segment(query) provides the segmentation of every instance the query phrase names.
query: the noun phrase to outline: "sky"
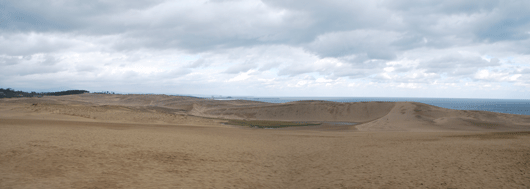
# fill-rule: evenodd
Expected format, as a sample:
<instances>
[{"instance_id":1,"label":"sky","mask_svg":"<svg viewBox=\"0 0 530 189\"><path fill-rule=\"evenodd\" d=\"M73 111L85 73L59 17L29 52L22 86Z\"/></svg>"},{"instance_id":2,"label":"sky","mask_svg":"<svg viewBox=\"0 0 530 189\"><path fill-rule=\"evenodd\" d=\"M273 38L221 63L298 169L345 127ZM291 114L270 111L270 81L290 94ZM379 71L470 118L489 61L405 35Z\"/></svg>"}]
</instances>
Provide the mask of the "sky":
<instances>
[{"instance_id":1,"label":"sky","mask_svg":"<svg viewBox=\"0 0 530 189\"><path fill-rule=\"evenodd\" d=\"M155 0L90 0L0 0L0 88L40 91L78 89L93 91L113 91L121 93L142 93L243 96L389 97L480 98L503 98L528 99L530 95L530 0L456 0L434 1L412 0L375 0L371 1L339 0L184 0L175 1Z\"/></svg>"}]
</instances>

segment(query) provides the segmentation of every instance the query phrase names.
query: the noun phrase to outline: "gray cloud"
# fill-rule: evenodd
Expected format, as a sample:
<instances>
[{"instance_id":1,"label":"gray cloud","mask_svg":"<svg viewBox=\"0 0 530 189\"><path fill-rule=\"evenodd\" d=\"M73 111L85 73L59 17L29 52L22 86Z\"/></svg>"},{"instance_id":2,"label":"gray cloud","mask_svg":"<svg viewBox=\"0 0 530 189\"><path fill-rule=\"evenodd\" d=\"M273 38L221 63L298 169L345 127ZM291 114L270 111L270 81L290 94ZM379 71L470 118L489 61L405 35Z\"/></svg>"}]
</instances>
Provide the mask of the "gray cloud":
<instances>
[{"instance_id":1,"label":"gray cloud","mask_svg":"<svg viewBox=\"0 0 530 189\"><path fill-rule=\"evenodd\" d=\"M11 57L7 58L3 58L5 63L5 60L12 61L12 64L8 65L2 65L2 69L0 69L0 74L7 76L24 76L38 74L51 74L66 70L64 68L56 64L56 59L48 57L43 61L36 60L32 61L22 59L18 59ZM2 62L1 58L0 62Z\"/></svg>"},{"instance_id":2,"label":"gray cloud","mask_svg":"<svg viewBox=\"0 0 530 189\"><path fill-rule=\"evenodd\" d=\"M143 48L165 49L172 48L183 49L192 52L203 52L211 50L271 44L308 45L306 49L324 57L337 57L360 53L376 59L393 59L399 51L426 46L441 47L455 46L462 39L472 37L479 42L484 39L493 42L503 40L518 40L530 37L527 33L530 21L529 4L524 1L503 2L497 1L447 1L441 2L405 1L383 1L377 2L355 1L285 1L265 0L262 5L257 1L223 1L195 2L185 6L162 1L136 1L132 3L124 1L98 2L60 2L50 3L43 1L30 3L25 1L3 2L4 7L9 7L10 12L26 15L32 14L32 18L44 18L53 30L39 30L39 27L23 26L11 23L1 29L8 31L14 27L19 31L38 31L45 32L56 31L68 33L73 32L85 35L118 35L119 40L109 42L116 50L129 50ZM5 17L6 21L16 21L18 16ZM63 27L51 23L60 23ZM426 45L424 39L429 41Z\"/></svg>"},{"instance_id":3,"label":"gray cloud","mask_svg":"<svg viewBox=\"0 0 530 189\"><path fill-rule=\"evenodd\" d=\"M177 78L182 77L192 72L190 71L192 70L186 69L174 69L170 71L165 74L164 73L164 78Z\"/></svg>"},{"instance_id":4,"label":"gray cloud","mask_svg":"<svg viewBox=\"0 0 530 189\"><path fill-rule=\"evenodd\" d=\"M390 32L367 30L356 30L347 32L331 33L320 36L308 46L308 49L324 57L340 57L355 54L366 54L368 59L391 59L395 58L395 51L389 44L397 38L398 34Z\"/></svg>"},{"instance_id":5,"label":"gray cloud","mask_svg":"<svg viewBox=\"0 0 530 189\"><path fill-rule=\"evenodd\" d=\"M76 65L75 68L77 72L94 72L100 70L97 67L89 65Z\"/></svg>"},{"instance_id":6,"label":"gray cloud","mask_svg":"<svg viewBox=\"0 0 530 189\"><path fill-rule=\"evenodd\" d=\"M31 33L31 31L27 31L27 33L7 33L3 34L0 38L0 50L1 54L12 56L30 56L34 54L43 53L51 53L67 49L72 48L75 44L62 36L49 36L42 34Z\"/></svg>"},{"instance_id":7,"label":"gray cloud","mask_svg":"<svg viewBox=\"0 0 530 189\"><path fill-rule=\"evenodd\" d=\"M206 59L202 58L201 58L197 60L192 62L188 67L193 68L204 67L210 65L210 64Z\"/></svg>"},{"instance_id":8,"label":"gray cloud","mask_svg":"<svg viewBox=\"0 0 530 189\"><path fill-rule=\"evenodd\" d=\"M292 66L287 67L279 70L278 75L281 76L294 76L306 73L310 73L315 72L315 70L311 68L306 66L307 67L301 66L296 66L292 65Z\"/></svg>"},{"instance_id":9,"label":"gray cloud","mask_svg":"<svg viewBox=\"0 0 530 189\"><path fill-rule=\"evenodd\" d=\"M455 76L469 75L475 73L478 69L487 67L498 66L500 65L498 59L494 59L490 61L487 61L479 57L465 57L459 54L452 54L432 59L417 67L421 69L425 69L426 73L436 73L441 74L443 73L448 75Z\"/></svg>"},{"instance_id":10,"label":"gray cloud","mask_svg":"<svg viewBox=\"0 0 530 189\"><path fill-rule=\"evenodd\" d=\"M0 58L0 64L3 66L9 66L18 64L21 60L19 57L3 57L5 58Z\"/></svg>"},{"instance_id":11,"label":"gray cloud","mask_svg":"<svg viewBox=\"0 0 530 189\"><path fill-rule=\"evenodd\" d=\"M430 1L432 2L417 0L406 0L396 1L386 0L382 5L391 9L396 10L418 14L425 14L442 13L449 14L470 13L474 13L482 11L490 11L497 7L502 1L496 0L478 0L460 1L456 0L440 1Z\"/></svg>"},{"instance_id":12,"label":"gray cloud","mask_svg":"<svg viewBox=\"0 0 530 189\"><path fill-rule=\"evenodd\" d=\"M253 63L240 63L242 64L237 64L230 67L224 71L224 73L233 74L237 74L242 72L246 72L250 70L251 69L256 69L258 65Z\"/></svg>"},{"instance_id":13,"label":"gray cloud","mask_svg":"<svg viewBox=\"0 0 530 189\"><path fill-rule=\"evenodd\" d=\"M259 69L259 71L265 71L269 70L273 68L279 67L279 66L283 64L279 62L272 62L263 64L262 65Z\"/></svg>"},{"instance_id":14,"label":"gray cloud","mask_svg":"<svg viewBox=\"0 0 530 189\"><path fill-rule=\"evenodd\" d=\"M283 78L286 82L294 82L298 75L319 75L323 78L372 81L384 83L416 83L451 82L477 80L491 82L517 82L528 77L530 49L530 2L522 0L423 1L419 0L392 1L388 0L365 1L317 0L295 0L291 1L271 0L237 0L181 1L90 1L0 1L0 73L17 76L19 81L29 81L32 75L48 75L50 80L78 74L85 76L83 81L108 79L113 82L126 82L115 78L148 83L157 80L170 80L174 82L180 79L194 78L194 83L206 83L214 81L246 81L249 87ZM256 70L248 79L234 78L251 69ZM519 79L508 78L508 74L523 74ZM481 72L484 76L477 79L478 72L486 69L492 72ZM518 64L520 72L516 71L512 64ZM413 78L402 75L417 74ZM489 62L481 57L493 58Z\"/></svg>"}]
</instances>

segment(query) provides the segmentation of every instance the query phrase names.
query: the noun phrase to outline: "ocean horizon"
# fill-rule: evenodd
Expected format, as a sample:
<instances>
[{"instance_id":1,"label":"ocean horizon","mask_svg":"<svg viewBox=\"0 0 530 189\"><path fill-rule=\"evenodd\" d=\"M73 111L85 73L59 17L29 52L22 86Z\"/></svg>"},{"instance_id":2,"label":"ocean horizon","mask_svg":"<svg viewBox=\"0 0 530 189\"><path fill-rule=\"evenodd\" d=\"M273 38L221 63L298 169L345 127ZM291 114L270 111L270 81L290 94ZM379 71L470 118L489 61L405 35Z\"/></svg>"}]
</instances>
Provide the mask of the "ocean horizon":
<instances>
[{"instance_id":1,"label":"ocean horizon","mask_svg":"<svg viewBox=\"0 0 530 189\"><path fill-rule=\"evenodd\" d=\"M467 98L430 98L396 97L237 97L227 96L225 97L221 96L215 97L208 97L215 100L246 100L273 103L282 103L298 101L313 100L318 100L338 102L346 103L351 102L383 101L386 102L404 102L406 101L423 103L444 108L459 110L470 110L485 111L523 115L530 115L530 99L489 99Z\"/></svg>"}]
</instances>

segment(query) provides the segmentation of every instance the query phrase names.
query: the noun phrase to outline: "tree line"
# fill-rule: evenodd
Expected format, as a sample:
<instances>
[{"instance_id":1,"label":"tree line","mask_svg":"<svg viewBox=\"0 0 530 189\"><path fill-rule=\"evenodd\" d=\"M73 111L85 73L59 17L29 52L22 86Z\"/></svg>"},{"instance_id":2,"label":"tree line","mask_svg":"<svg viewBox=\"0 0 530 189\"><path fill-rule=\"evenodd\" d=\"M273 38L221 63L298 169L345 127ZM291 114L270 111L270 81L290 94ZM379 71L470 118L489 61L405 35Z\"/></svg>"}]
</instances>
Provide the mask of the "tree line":
<instances>
[{"instance_id":1,"label":"tree line","mask_svg":"<svg viewBox=\"0 0 530 189\"><path fill-rule=\"evenodd\" d=\"M23 97L33 97L52 96L58 96L67 95L80 94L89 93L89 91L83 90L70 90L55 92L42 92L36 93L38 92L33 92L15 91L14 89L8 88L6 89L0 88L0 98L4 98Z\"/></svg>"}]
</instances>

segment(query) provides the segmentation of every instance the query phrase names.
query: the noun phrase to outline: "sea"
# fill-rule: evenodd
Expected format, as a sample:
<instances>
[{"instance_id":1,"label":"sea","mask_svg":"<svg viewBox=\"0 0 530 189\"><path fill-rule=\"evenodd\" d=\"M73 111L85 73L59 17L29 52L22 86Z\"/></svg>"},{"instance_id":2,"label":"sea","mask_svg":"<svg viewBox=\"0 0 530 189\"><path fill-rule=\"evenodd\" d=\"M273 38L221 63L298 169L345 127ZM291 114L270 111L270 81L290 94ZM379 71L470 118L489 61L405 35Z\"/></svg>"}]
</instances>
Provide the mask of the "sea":
<instances>
[{"instance_id":1,"label":"sea","mask_svg":"<svg viewBox=\"0 0 530 189\"><path fill-rule=\"evenodd\" d=\"M471 110L486 111L504 113L524 115L530 115L530 99L485 99L463 98L414 98L392 97L212 97L216 100L245 100L258 101L272 103L281 103L308 100L321 100L339 102L364 102L373 101L396 102L403 102L407 101L412 102L418 102L445 108L459 110Z\"/></svg>"}]
</instances>

